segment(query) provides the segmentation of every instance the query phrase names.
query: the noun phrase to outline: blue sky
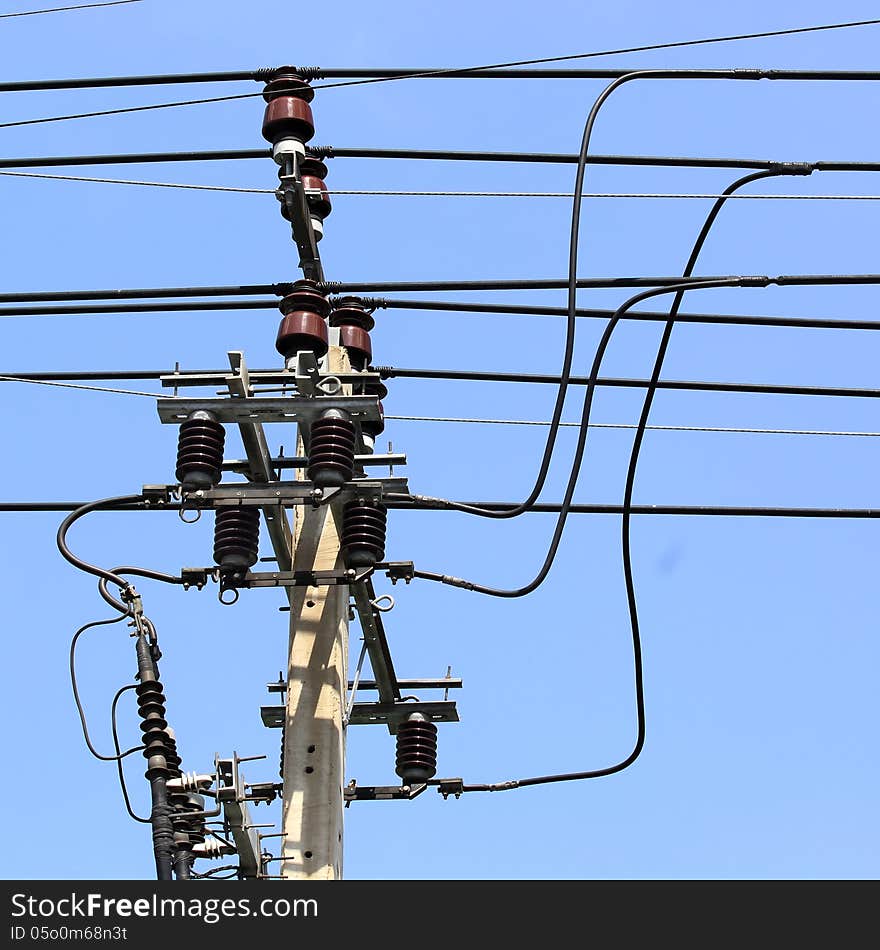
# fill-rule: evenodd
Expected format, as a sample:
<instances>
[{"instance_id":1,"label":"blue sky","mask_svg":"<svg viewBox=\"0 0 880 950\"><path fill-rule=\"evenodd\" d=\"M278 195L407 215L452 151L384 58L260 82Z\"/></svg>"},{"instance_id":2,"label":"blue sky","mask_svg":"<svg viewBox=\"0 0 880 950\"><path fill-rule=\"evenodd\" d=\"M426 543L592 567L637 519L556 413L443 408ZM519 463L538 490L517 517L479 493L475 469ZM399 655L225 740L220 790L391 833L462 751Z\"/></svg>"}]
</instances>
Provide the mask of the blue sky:
<instances>
[{"instance_id":1,"label":"blue sky","mask_svg":"<svg viewBox=\"0 0 880 950\"><path fill-rule=\"evenodd\" d=\"M412 803L357 803L346 812L346 876L353 879L874 878L878 873L876 722L876 527L873 521L636 517L632 545L645 657L647 744L636 765L611 779L448 800L429 794ZM531 5L338 2L319 12L281 4L148 0L116 8L2 21L3 79L244 69L273 64L448 67L872 17L869 2L734 5L560 2ZM616 517L572 516L553 574L526 600L500 601L421 582L394 589L398 605L385 619L400 676L461 675L460 724L440 726L440 773L479 783L607 765L627 755L635 732L631 650ZM3 699L7 728L6 839L0 872L5 878L151 878L150 833L125 817L114 768L88 757L67 680L67 642L77 625L105 616L94 585L60 558L54 540L59 514L3 514L2 589L6 653ZM0 178L4 217L0 291L260 283L296 279L296 254L274 197ZM594 152L752 157L785 160L878 160L873 84L662 82L632 84L609 103L595 130ZM565 199L337 197L321 248L328 280L390 280L564 277L570 207ZM279 734L262 729L258 710L286 657L287 631L277 591L247 591L232 609L203 594L143 584L144 605L160 631L168 706L187 770L209 770L215 753L269 756L246 769L250 782L276 779ZM328 90L314 100L318 145L575 152L600 81L421 80ZM6 450L0 500L93 499L172 480L177 433L159 423L152 399L0 383ZM880 439L656 431L646 437L635 493L636 503L874 507ZM223 367L227 350L243 349L251 366L276 366L274 311L5 318L0 371ZM696 273L876 273L874 202L737 201L723 209ZM669 378L876 388L880 335L867 332L686 325L676 328L663 375ZM556 318L386 311L377 315L373 361L388 365L554 373L561 364L564 324ZM412 490L452 498L522 500L532 485L545 433L539 427L390 422L385 437L407 455ZM261 147L261 101L257 99L1 130L3 156ZM537 513L499 524L452 513L395 513L389 519L388 557L503 587L524 584L542 562L553 519ZM710 202L703 200L585 200L580 248L580 276L680 274ZM673 425L880 431L874 400L664 391L656 398L652 422ZM877 27L593 60L614 67L876 68ZM333 159L327 186L343 189L569 191L573 168ZM170 571L210 561L210 520L188 528L171 515L101 514L75 529L75 548L106 565L132 562ZM551 387L400 380L389 383L388 414L546 420L553 406ZM877 311L876 287L695 291L682 310L871 319ZM3 121L259 89L236 85L3 94ZM130 643L113 627L86 635L80 677L96 743L109 750L108 701L134 671ZM277 173L271 161L82 168L83 175L274 188ZM589 168L586 191L718 193L737 176L732 170ZM631 437L625 430L593 430L576 500L619 504ZM351 728L347 774L366 785L393 781L393 741L380 728ZM650 370L659 328L626 323L615 336L604 368L608 375L644 377ZM875 174L827 173L754 185L750 193L879 194ZM594 405L596 421L630 423L638 417L638 393L601 390ZM563 290L512 294L443 294L444 299L564 304ZM565 431L544 498L559 499L575 435ZM586 373L602 326L579 321L575 368ZM128 761L129 788L143 814L147 790L140 762ZM581 291L581 306L618 306L627 291ZM122 706L122 733L138 735L133 708ZM294 446L293 432L271 431L272 445ZM43 5L9 0L0 12Z\"/></svg>"}]
</instances>

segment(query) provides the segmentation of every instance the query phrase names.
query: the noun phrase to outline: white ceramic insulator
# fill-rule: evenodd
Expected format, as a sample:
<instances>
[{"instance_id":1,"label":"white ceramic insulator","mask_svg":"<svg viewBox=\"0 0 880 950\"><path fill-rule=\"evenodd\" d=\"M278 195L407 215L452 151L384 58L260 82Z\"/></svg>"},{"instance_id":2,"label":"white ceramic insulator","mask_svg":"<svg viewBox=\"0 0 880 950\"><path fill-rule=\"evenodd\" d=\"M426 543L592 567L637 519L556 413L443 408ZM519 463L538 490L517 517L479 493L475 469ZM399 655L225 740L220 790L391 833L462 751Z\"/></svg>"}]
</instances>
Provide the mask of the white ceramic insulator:
<instances>
[{"instance_id":1,"label":"white ceramic insulator","mask_svg":"<svg viewBox=\"0 0 880 950\"><path fill-rule=\"evenodd\" d=\"M272 154L275 161L278 165L283 165L286 157L290 155L294 154L301 158L305 156L305 146L303 142L298 139L291 137L281 139L273 144Z\"/></svg>"}]
</instances>

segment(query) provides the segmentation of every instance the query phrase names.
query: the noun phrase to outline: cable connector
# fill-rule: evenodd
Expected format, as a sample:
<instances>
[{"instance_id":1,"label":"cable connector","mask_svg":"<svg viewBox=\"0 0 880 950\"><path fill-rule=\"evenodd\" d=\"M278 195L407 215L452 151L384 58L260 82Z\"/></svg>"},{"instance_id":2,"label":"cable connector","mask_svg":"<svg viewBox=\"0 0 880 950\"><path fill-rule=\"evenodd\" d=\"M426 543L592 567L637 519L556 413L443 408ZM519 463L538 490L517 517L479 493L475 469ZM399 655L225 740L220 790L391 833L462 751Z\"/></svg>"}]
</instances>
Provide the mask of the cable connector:
<instances>
[{"instance_id":1,"label":"cable connector","mask_svg":"<svg viewBox=\"0 0 880 950\"><path fill-rule=\"evenodd\" d=\"M766 276L745 276L738 278L737 285L741 287L758 287L763 288L778 282L778 279L773 278Z\"/></svg>"},{"instance_id":2,"label":"cable connector","mask_svg":"<svg viewBox=\"0 0 880 950\"><path fill-rule=\"evenodd\" d=\"M451 586L468 590L474 590L477 586L472 582L465 579L443 574L440 579L442 583Z\"/></svg>"},{"instance_id":3,"label":"cable connector","mask_svg":"<svg viewBox=\"0 0 880 950\"><path fill-rule=\"evenodd\" d=\"M771 71L754 68L736 68L731 71L735 77L739 79L749 79L758 80L766 78L773 78L770 74Z\"/></svg>"},{"instance_id":4,"label":"cable connector","mask_svg":"<svg viewBox=\"0 0 880 950\"><path fill-rule=\"evenodd\" d=\"M807 176L811 175L816 169L816 163L800 162L774 162L770 165L768 170L781 174L796 176L798 175Z\"/></svg>"}]
</instances>

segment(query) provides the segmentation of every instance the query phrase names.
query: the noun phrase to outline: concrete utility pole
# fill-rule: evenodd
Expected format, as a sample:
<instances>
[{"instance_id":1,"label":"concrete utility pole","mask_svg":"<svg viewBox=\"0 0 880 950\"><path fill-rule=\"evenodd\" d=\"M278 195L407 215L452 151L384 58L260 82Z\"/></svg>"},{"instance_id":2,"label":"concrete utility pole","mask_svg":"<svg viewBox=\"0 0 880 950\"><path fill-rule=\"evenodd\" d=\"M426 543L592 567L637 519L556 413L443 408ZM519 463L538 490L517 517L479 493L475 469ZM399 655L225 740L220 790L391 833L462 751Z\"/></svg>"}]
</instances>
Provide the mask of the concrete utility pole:
<instances>
[{"instance_id":1,"label":"concrete utility pole","mask_svg":"<svg viewBox=\"0 0 880 950\"><path fill-rule=\"evenodd\" d=\"M283 737L283 795L281 876L288 879L311 880L340 880L343 872L343 789L345 769L345 732L343 723L348 677L348 643L349 587L344 585L292 588L286 702ZM292 570L331 570L343 568L340 551L341 503L330 503L317 508L300 505L296 513ZM329 373L351 371L345 348L331 345L327 357Z\"/></svg>"}]
</instances>

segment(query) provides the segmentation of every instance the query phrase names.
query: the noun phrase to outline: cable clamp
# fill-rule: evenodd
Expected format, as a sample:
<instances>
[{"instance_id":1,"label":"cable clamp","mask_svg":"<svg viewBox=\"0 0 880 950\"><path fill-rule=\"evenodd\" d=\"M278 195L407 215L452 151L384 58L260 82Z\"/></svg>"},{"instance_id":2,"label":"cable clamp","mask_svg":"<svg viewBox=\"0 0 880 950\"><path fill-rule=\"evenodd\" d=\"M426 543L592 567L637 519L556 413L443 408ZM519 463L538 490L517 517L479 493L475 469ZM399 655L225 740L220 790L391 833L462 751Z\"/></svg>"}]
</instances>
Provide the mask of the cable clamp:
<instances>
[{"instance_id":1,"label":"cable clamp","mask_svg":"<svg viewBox=\"0 0 880 950\"><path fill-rule=\"evenodd\" d=\"M468 581L464 579L448 575L442 575L441 582L444 584L468 590L474 590L476 585L472 582Z\"/></svg>"},{"instance_id":2,"label":"cable clamp","mask_svg":"<svg viewBox=\"0 0 880 950\"><path fill-rule=\"evenodd\" d=\"M439 780L438 791L446 801L451 794L458 800L464 791L462 778L445 778Z\"/></svg>"},{"instance_id":3,"label":"cable clamp","mask_svg":"<svg viewBox=\"0 0 880 950\"><path fill-rule=\"evenodd\" d=\"M737 68L732 70L734 77L741 79L748 79L759 80L765 78L773 78L768 74L771 71L753 68Z\"/></svg>"}]
</instances>

